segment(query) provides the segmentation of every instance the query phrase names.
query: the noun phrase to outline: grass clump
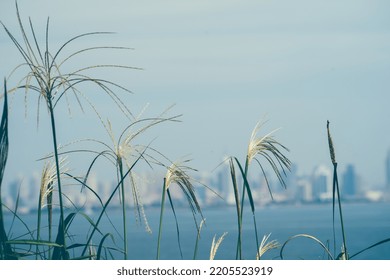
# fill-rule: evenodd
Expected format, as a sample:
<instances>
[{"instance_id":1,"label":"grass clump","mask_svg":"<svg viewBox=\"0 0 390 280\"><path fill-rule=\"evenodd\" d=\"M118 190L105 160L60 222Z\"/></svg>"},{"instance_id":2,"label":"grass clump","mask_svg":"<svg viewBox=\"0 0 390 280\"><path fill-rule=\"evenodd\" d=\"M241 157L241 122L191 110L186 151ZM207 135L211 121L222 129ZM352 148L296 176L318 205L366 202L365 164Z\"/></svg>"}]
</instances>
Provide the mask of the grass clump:
<instances>
[{"instance_id":1,"label":"grass clump","mask_svg":"<svg viewBox=\"0 0 390 280\"><path fill-rule=\"evenodd\" d=\"M162 193L160 215L158 236L157 243L157 248L156 259L160 259L160 252L162 232L163 218L165 206L166 196L168 196L169 201L176 223L178 243L180 251L181 257L183 258L180 242L180 233L176 213L171 194L171 185L177 185L187 201L192 213L194 220L196 226L198 230L198 235L200 232L196 217L198 213L202 216L202 211L195 193L193 182L196 181L188 173L196 170L186 165L187 161L181 162L175 162L170 165L167 169L166 175L163 180Z\"/></svg>"},{"instance_id":2,"label":"grass clump","mask_svg":"<svg viewBox=\"0 0 390 280\"><path fill-rule=\"evenodd\" d=\"M271 198L273 198L272 192L263 163L259 158L263 158L270 166L273 172L277 177L282 186L286 187L284 177L290 169L291 163L289 159L284 155L283 151L288 151L288 149L274 138L273 134L276 130L269 133L263 136L258 136L259 131L264 124L264 122L258 122L252 132L249 142L244 167L236 157L229 158L230 173L234 192L237 215L238 235L237 242L236 259L242 259L242 231L244 206L246 193L247 193L251 209L253 219L254 231L256 243L256 252L260 246L255 212L255 203L253 199L251 188L249 182L249 167L254 160L258 165L265 179ZM241 191L239 189L235 166L238 166L243 183Z\"/></svg>"},{"instance_id":3,"label":"grass clump","mask_svg":"<svg viewBox=\"0 0 390 280\"><path fill-rule=\"evenodd\" d=\"M153 140L144 145L138 142L139 138L151 129L164 123L179 122L181 115L167 115L170 108L153 117L134 116L116 92L132 93L128 89L112 81L95 77L89 74L91 70L102 69L141 69L117 64L99 64L89 65L68 71L64 69L81 56L92 51L103 50L130 50L126 47L104 46L93 46L66 53L67 48L80 39L112 34L108 32L93 32L80 34L69 39L53 52L49 43L49 19L47 19L44 42L40 42L30 18L27 27L23 24L17 3L16 13L20 34L20 39L1 22L4 30L20 54L23 62L12 70L11 77L23 71L21 77L14 88L8 91L6 79L4 82L4 100L0 128L0 259L113 259L119 256L124 259L128 259L130 242L128 209L134 207L136 225L144 223L146 232L152 233L144 208L141 190L137 180L136 168L141 162L154 170L155 167L164 168L165 174L162 184L156 247L156 259L160 259L163 234L165 207L169 203L175 222L178 247L182 259L183 257L176 203L173 187L177 188L189 207L197 231L193 259L197 258L201 230L205 223L202 209L195 190L195 185L200 184L208 188L195 179L190 173L198 171L188 166L189 160L174 162L152 146ZM258 135L266 122L258 122L251 133L245 157L241 162L235 155L227 158L233 190L238 233L235 249L235 259L244 259L243 246L243 224L245 204L249 203L253 224L254 241L253 254L257 260L262 259L265 253L280 247L280 258L284 259L284 250L289 242L298 238L307 238L322 247L328 259L351 259L365 251L388 242L390 238L378 242L354 254L350 254L347 242L338 179L335 149L328 121L327 130L330 156L333 167L333 178L332 201L334 252L318 238L307 234L298 234L291 237L281 245L275 240L269 241L271 234L265 235L260 242L256 212L256 203L250 181L251 164L255 163L264 178L271 199L273 199L273 191L266 171L269 167L282 187L287 188L285 179L291 167L291 162L285 154L289 149L274 138L275 130L263 135ZM37 204L36 228L31 230L18 213L19 197L16 201L15 209L11 210L1 200L2 183L8 156L9 141L8 136L8 95L24 89L26 101L31 92L37 95L38 102L37 119L39 123L41 102L46 109L50 125L52 144L52 150L46 158L42 172ZM91 108L107 133L111 143L95 139L82 139L65 146L60 147L58 143L60 127L57 122L58 106L65 102L70 112L71 107L70 100L74 100L83 112L85 103ZM111 121L103 121L104 118L81 88L83 84L92 85L108 97L126 120L125 127L116 138ZM93 170L101 160L108 161L111 165L115 182L108 196L102 196L88 181ZM92 217L67 197L65 188L76 185L80 187L81 192L89 192L98 203L100 208L95 212L96 216ZM74 175L66 167L66 156L75 153L92 155L92 159L81 176ZM13 220L20 220L28 233L16 237L10 236L5 227L3 209L7 209L13 216ZM85 237L85 241L75 241L72 231L74 222L79 217L91 227ZM109 210L116 196L120 202L121 228L112 221ZM213 236L209 256L209 260L214 260L227 232L217 238L217 234ZM338 209L342 239L341 252L336 252L336 217ZM112 227L109 233L102 225L105 217ZM59 211L58 223L54 224L55 210ZM73 147L87 143L87 148ZM117 241L115 233L120 236L121 242ZM91 145L97 145L99 149L93 149ZM47 220L43 219L46 208ZM65 179L72 183L66 186ZM66 206L67 201L71 206Z\"/></svg>"},{"instance_id":4,"label":"grass clump","mask_svg":"<svg viewBox=\"0 0 390 280\"><path fill-rule=\"evenodd\" d=\"M56 124L56 107L61 101L69 102L68 95L73 96L82 109L81 99L83 99L97 112L92 104L86 96L79 88L80 84L89 83L95 85L112 99L119 109L124 113L126 117L130 117L131 113L113 90L115 88L130 92L130 91L119 85L111 81L92 77L87 74L87 71L96 68L118 68L135 69L137 68L120 65L92 65L67 72L63 71L64 65L68 64L81 54L94 50L105 49L126 49L115 47L93 47L81 49L72 53L63 55L67 47L76 40L87 37L110 34L106 32L96 32L80 34L70 39L60 46L57 51L51 52L49 45L49 19L47 20L45 36L45 40L43 44L39 43L32 21L29 19L30 38L22 21L17 2L16 3L16 13L22 40L18 40L16 36L1 22L6 33L14 44L24 61L11 72L14 76L18 71L23 70L28 73L23 75L15 88L9 91L9 93L13 92L19 89L25 89L26 99L29 91L36 92L38 96L38 102L42 101L46 106L49 116L51 127L53 150L53 155L55 163L56 175L55 186L58 196L60 216L56 240L59 246L54 248L52 258L68 259L69 255L66 240L66 220L64 212L63 191L63 187L61 177L58 138L58 128ZM39 121L39 105L37 117ZM68 223L72 220L68 218Z\"/></svg>"},{"instance_id":5,"label":"grass clump","mask_svg":"<svg viewBox=\"0 0 390 280\"><path fill-rule=\"evenodd\" d=\"M282 245L280 252L280 258L283 259L284 257L284 251L287 244L294 240L298 238L303 238L308 239L312 241L323 248L325 255L328 260L349 260L354 258L360 254L377 246L390 242L390 238L385 239L375 243L353 254L350 253L347 246L347 243L345 227L345 223L342 210L342 200L340 194L340 189L339 187L337 170L338 164L336 160L336 156L334 143L330 131L330 123L328 120L326 127L327 133L328 145L331 162L333 166L332 194L332 220L333 242L333 254L331 251L328 244L323 242L316 237L312 235L306 234L298 234L291 237ZM341 250L338 254L336 247L337 247L336 240L336 205L338 206L338 210L341 232Z\"/></svg>"}]
</instances>

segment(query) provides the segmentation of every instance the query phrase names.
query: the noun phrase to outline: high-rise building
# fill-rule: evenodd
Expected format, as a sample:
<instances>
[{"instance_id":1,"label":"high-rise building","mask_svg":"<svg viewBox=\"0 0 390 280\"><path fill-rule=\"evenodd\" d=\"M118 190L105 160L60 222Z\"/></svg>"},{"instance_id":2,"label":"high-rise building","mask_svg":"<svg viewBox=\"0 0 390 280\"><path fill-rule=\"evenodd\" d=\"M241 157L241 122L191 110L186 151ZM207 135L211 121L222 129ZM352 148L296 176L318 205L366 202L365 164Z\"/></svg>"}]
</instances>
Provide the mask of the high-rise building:
<instances>
[{"instance_id":1,"label":"high-rise building","mask_svg":"<svg viewBox=\"0 0 390 280\"><path fill-rule=\"evenodd\" d=\"M331 198L332 192L332 175L331 171L327 166L323 165L320 165L315 168L313 175L312 182L312 190L313 198L317 200L326 200Z\"/></svg>"},{"instance_id":2,"label":"high-rise building","mask_svg":"<svg viewBox=\"0 0 390 280\"><path fill-rule=\"evenodd\" d=\"M313 200L312 185L311 181L307 178L303 178L305 177L298 179L296 183L296 189L295 200L301 202L309 202Z\"/></svg>"},{"instance_id":3,"label":"high-rise building","mask_svg":"<svg viewBox=\"0 0 390 280\"><path fill-rule=\"evenodd\" d=\"M350 164L350 165L347 166L346 170L343 175L342 188L341 187L342 192L342 195L346 197L350 197L356 195L357 187L357 178L354 166Z\"/></svg>"},{"instance_id":4,"label":"high-rise building","mask_svg":"<svg viewBox=\"0 0 390 280\"><path fill-rule=\"evenodd\" d=\"M386 189L390 191L390 149L387 154L386 161Z\"/></svg>"}]
</instances>

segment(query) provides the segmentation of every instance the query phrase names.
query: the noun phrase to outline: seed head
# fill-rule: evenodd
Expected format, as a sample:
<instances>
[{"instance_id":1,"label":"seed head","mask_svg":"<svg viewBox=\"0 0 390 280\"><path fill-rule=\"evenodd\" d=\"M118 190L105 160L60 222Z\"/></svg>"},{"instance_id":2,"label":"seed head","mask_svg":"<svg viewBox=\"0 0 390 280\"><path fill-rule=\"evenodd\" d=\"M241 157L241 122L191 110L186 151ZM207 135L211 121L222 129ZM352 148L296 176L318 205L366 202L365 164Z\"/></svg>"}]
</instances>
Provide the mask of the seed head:
<instances>
[{"instance_id":1,"label":"seed head","mask_svg":"<svg viewBox=\"0 0 390 280\"><path fill-rule=\"evenodd\" d=\"M328 141L330 154L331 160L334 166L337 162L336 163L335 151L332 138L330 133L329 124L331 122L327 121L327 127Z\"/></svg>"}]
</instances>

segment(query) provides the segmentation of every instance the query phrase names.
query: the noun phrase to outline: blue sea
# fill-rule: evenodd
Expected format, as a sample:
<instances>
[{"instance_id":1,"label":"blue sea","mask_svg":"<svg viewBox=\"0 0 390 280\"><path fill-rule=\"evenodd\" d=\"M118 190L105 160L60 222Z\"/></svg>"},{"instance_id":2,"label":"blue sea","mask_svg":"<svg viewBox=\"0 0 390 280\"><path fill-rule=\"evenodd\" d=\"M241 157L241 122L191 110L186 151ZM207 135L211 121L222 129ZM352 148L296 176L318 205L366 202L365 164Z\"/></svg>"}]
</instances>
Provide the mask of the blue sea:
<instances>
[{"instance_id":1,"label":"blue sea","mask_svg":"<svg viewBox=\"0 0 390 280\"><path fill-rule=\"evenodd\" d=\"M269 240L276 240L281 245L294 236L300 234L311 235L328 247L332 254L336 251L336 257L341 250L342 239L338 211L335 216L336 232L334 240L332 221L332 204L311 204L309 205L277 205L256 209L256 215L257 229L260 243L263 236L270 234ZM350 256L382 240L390 239L390 203L345 203L341 206L343 211L347 248ZM214 236L218 239L222 234L227 233L216 254L215 259L236 259L237 229L236 211L235 207L224 207L222 208L209 208L203 209L203 216L206 220L200 234L196 259L209 259L211 245ZM180 237L181 251L178 245L177 229L173 213L167 206L164 215L160 259L193 259L197 232L194 222L194 218L189 208L176 208ZM146 233L144 224L138 225L134 222L134 211L130 208L127 214L129 221L128 237L129 241L129 259L147 260L156 258L156 250L160 208L146 208L145 210L152 233ZM283 250L283 259L294 259L318 260L329 259L322 247L312 239L303 237L297 237L287 242ZM248 206L244 217L243 226L242 250L244 259L256 259L256 241L252 214ZM103 235L108 232L113 232L114 242L120 247L123 242L120 237L121 227L121 211L113 210L109 212L110 222L106 217L100 227ZM390 242L386 242L353 257L353 259L368 260L390 260ZM86 235L91 229L87 220L78 214L68 231L72 236L72 243L85 242ZM20 215L24 222L33 230L36 223L36 214ZM280 259L281 247L269 251L263 255L262 259ZM15 221L11 232L13 237L21 235L26 228L19 222ZM94 244L96 245L101 241L102 235L97 232ZM8 227L11 223L11 216L6 217ZM113 229L112 225L116 225L117 234ZM118 253L115 257L120 259L122 255ZM201 217L197 216L198 224Z\"/></svg>"}]
</instances>

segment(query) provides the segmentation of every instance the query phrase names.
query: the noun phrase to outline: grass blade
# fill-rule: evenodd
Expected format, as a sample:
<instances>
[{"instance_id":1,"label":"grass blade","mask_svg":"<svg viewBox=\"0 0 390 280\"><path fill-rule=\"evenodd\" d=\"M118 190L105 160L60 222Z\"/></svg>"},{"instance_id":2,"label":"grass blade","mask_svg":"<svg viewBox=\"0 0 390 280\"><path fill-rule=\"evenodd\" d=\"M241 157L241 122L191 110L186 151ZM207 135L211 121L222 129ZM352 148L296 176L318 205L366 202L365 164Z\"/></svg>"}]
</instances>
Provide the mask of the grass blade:
<instances>
[{"instance_id":1,"label":"grass blade","mask_svg":"<svg viewBox=\"0 0 390 280\"><path fill-rule=\"evenodd\" d=\"M8 108L6 80L4 78L4 101L3 110L0 127L0 259L13 259L13 253L10 245L7 243L8 239L5 229L3 214L2 208L3 208L1 187L6 164L8 156L9 141L8 138Z\"/></svg>"},{"instance_id":2,"label":"grass blade","mask_svg":"<svg viewBox=\"0 0 390 280\"><path fill-rule=\"evenodd\" d=\"M249 183L247 179L247 172L245 172L237 158L234 158L240 170L242 176L244 180L244 187L246 190L248 194L248 198L250 203L255 232L256 246L257 247L255 248L259 248L260 244L258 239L258 235L256 219L255 210L255 206L251 190ZM241 213L241 219L242 217L243 205L242 204ZM247 166L246 169L244 170L247 170ZM256 251L259 250L257 249L256 249Z\"/></svg>"},{"instance_id":3,"label":"grass blade","mask_svg":"<svg viewBox=\"0 0 390 280\"><path fill-rule=\"evenodd\" d=\"M62 247L64 243L65 245L65 240L67 231L76 214L77 213L70 213L64 220L64 224L59 226L56 241L55 243L59 244L61 246L54 248L52 259L54 260L65 259L65 260L69 259L69 253L67 252L67 248Z\"/></svg>"},{"instance_id":4,"label":"grass blade","mask_svg":"<svg viewBox=\"0 0 390 280\"><path fill-rule=\"evenodd\" d=\"M377 246L385 243L390 242L390 238L389 238L382 240L362 250L350 256L350 259L354 258L356 256L364 252Z\"/></svg>"},{"instance_id":5,"label":"grass blade","mask_svg":"<svg viewBox=\"0 0 390 280\"><path fill-rule=\"evenodd\" d=\"M165 206L166 188L166 178L164 178L163 183L162 193L161 204L160 212L159 227L157 245L157 250L156 259L159 260L160 258L160 249L161 241L162 227L163 215Z\"/></svg>"},{"instance_id":6,"label":"grass blade","mask_svg":"<svg viewBox=\"0 0 390 280\"><path fill-rule=\"evenodd\" d=\"M241 207L240 200L237 182L235 169L233 160L231 157L229 160L230 171L234 193L236 209L237 214L238 232L237 246L236 253L236 259L242 259L241 237L242 233L242 228Z\"/></svg>"},{"instance_id":7,"label":"grass blade","mask_svg":"<svg viewBox=\"0 0 390 280\"><path fill-rule=\"evenodd\" d=\"M112 234L110 233L106 233L108 234L104 235L100 242L97 253L96 258L98 260L102 259L101 258L101 254L104 242L107 237L109 237L113 238Z\"/></svg>"},{"instance_id":8,"label":"grass blade","mask_svg":"<svg viewBox=\"0 0 390 280\"><path fill-rule=\"evenodd\" d=\"M176 214L176 213L171 196L170 191L168 188L167 191L168 197L170 204L174 217L176 226L177 236L178 245L181 257L182 260L183 258L182 250L181 246L180 237L180 232L179 228L178 221Z\"/></svg>"}]
</instances>

